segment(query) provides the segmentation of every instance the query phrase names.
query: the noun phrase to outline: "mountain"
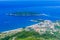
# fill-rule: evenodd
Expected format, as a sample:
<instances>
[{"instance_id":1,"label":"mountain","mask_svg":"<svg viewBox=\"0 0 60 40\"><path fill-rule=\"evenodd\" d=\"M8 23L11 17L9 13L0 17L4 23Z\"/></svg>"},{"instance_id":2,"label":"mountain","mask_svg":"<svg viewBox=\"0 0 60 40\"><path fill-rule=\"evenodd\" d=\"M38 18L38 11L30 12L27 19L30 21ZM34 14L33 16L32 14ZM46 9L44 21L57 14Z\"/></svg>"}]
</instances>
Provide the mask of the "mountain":
<instances>
[{"instance_id":1,"label":"mountain","mask_svg":"<svg viewBox=\"0 0 60 40\"><path fill-rule=\"evenodd\" d=\"M4 32L0 33L0 40L59 40L60 39L59 35L60 37L60 30L59 32L60 26L59 22L60 23L59 21L53 22L49 20L45 20L43 21L39 21L41 22L30 26L28 26L25 28L21 28L17 29Z\"/></svg>"}]
</instances>

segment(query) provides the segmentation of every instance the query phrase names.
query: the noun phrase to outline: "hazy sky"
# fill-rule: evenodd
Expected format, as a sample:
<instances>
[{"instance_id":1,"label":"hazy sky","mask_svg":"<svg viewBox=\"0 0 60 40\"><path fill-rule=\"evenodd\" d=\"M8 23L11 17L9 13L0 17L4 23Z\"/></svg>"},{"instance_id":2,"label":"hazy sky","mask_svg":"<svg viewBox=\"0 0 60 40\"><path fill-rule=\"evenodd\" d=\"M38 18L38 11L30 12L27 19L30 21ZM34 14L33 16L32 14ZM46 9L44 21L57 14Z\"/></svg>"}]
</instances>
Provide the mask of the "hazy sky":
<instances>
[{"instance_id":1,"label":"hazy sky","mask_svg":"<svg viewBox=\"0 0 60 40\"><path fill-rule=\"evenodd\" d=\"M0 0L1 1L60 1L60 0Z\"/></svg>"}]
</instances>

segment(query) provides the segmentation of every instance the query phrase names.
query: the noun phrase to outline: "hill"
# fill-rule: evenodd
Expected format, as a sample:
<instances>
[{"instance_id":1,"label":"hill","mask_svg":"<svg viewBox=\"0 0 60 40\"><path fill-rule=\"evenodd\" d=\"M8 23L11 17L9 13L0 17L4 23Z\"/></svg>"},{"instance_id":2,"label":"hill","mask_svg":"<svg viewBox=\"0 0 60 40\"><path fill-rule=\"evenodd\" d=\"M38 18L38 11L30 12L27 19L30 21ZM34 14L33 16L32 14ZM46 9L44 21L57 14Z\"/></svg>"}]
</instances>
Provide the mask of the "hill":
<instances>
[{"instance_id":1,"label":"hill","mask_svg":"<svg viewBox=\"0 0 60 40\"><path fill-rule=\"evenodd\" d=\"M54 22L53 22L49 20L44 20L44 21L30 26L28 26L25 28L21 28L14 30L8 31L1 33L0 34L0 40L60 40L60 25L58 21Z\"/></svg>"}]
</instances>

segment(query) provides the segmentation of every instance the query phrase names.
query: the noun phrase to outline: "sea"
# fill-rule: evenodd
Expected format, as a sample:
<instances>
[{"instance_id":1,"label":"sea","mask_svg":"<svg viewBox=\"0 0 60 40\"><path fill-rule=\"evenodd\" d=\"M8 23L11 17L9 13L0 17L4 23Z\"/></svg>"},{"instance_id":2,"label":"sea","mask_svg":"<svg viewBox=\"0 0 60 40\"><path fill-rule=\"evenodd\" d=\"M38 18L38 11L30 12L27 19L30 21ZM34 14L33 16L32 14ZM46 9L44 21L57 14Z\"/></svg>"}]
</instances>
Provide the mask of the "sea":
<instances>
[{"instance_id":1,"label":"sea","mask_svg":"<svg viewBox=\"0 0 60 40\"><path fill-rule=\"evenodd\" d=\"M33 22L29 20L37 20L41 19L45 20L49 20L53 21L60 20L60 2L58 1L0 1L0 32L8 31L9 30L13 30L19 28L24 28L31 25L38 23L39 22ZM15 13L16 12L32 12L40 14L40 16L16 16L6 15L10 13ZM42 15L43 14L45 15Z\"/></svg>"}]
</instances>

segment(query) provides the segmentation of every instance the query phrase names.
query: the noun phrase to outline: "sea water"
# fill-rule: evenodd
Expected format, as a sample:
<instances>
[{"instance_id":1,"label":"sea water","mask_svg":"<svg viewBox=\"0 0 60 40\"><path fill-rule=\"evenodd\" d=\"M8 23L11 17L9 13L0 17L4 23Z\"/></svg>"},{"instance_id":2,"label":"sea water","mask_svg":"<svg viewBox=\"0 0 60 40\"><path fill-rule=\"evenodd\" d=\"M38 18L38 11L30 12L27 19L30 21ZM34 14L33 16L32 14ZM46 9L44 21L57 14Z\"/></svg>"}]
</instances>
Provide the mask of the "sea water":
<instances>
[{"instance_id":1,"label":"sea water","mask_svg":"<svg viewBox=\"0 0 60 40\"><path fill-rule=\"evenodd\" d=\"M0 2L0 32L11 30L24 27L32 25L37 23L39 22L32 22L29 20L39 20L37 19L50 20L55 21L56 20L60 20L60 4L59 6L60 3L58 2L51 2L41 1L43 2L39 1L41 2L31 1L23 1L21 2L22 1L19 2L14 1L16 2L10 2L12 1L8 2L10 1L6 2L8 1L2 2L4 1ZM41 14L40 16L12 16L6 14L13 13L15 12L35 12L39 14ZM42 14L44 14L43 16Z\"/></svg>"}]
</instances>

